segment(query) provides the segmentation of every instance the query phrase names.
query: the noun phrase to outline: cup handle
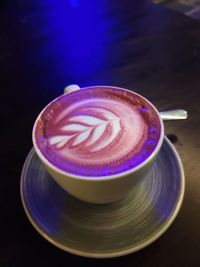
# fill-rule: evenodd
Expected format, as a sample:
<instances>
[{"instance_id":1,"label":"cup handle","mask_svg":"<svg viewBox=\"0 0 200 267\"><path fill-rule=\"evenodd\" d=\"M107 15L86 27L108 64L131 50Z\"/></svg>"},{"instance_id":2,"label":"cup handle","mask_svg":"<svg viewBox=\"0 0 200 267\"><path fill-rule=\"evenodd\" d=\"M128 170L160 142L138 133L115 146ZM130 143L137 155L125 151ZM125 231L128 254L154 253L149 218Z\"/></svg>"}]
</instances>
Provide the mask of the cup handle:
<instances>
[{"instance_id":1,"label":"cup handle","mask_svg":"<svg viewBox=\"0 0 200 267\"><path fill-rule=\"evenodd\" d=\"M75 84L73 84L66 86L64 89L64 94L66 94L70 93L74 91L80 90L80 87L79 86Z\"/></svg>"}]
</instances>

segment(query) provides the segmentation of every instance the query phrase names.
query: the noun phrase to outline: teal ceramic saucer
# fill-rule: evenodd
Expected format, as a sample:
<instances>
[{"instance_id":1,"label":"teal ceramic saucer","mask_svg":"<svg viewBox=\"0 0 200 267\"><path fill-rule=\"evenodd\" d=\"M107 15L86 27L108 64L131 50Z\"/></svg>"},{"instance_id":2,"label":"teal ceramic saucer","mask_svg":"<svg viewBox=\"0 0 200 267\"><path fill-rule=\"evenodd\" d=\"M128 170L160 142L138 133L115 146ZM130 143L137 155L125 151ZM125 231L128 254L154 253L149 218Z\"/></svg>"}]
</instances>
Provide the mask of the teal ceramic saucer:
<instances>
[{"instance_id":1,"label":"teal ceramic saucer","mask_svg":"<svg viewBox=\"0 0 200 267\"><path fill-rule=\"evenodd\" d=\"M169 140L165 137L162 147L157 159L145 180L135 188L132 191L125 199L112 204L98 205L85 203L71 196L59 187L46 171L40 161L33 148L30 152L25 161L21 177L21 196L24 209L29 220L34 227L44 238L57 247L67 252L86 257L101 258L110 258L129 254L139 250L145 247L160 237L172 223L176 217L181 206L184 194L185 185L183 167L177 152Z\"/></svg>"}]
</instances>

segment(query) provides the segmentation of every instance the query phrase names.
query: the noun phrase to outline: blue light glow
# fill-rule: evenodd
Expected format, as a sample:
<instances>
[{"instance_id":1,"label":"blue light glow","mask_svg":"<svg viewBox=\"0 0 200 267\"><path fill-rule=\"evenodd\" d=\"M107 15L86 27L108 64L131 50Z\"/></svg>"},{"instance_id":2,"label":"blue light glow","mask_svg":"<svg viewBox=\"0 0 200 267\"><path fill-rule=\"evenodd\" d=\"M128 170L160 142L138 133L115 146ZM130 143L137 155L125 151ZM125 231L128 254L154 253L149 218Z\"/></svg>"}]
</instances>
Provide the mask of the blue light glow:
<instances>
[{"instance_id":1,"label":"blue light glow","mask_svg":"<svg viewBox=\"0 0 200 267\"><path fill-rule=\"evenodd\" d=\"M60 1L55 4L55 0L50 0L43 15L42 24L37 26L37 32L39 27L41 27L40 31L45 32L50 40L47 40L48 44L48 48L45 43L45 46L39 52L40 61L46 60L45 65L48 65L46 70L43 70L42 77L43 82L51 87L53 82L54 87L58 88L64 84L76 83L80 84L84 80L90 81L90 77L98 72L104 66L107 54L106 47L108 21L106 19L102 19L102 12L106 12L106 1L88 1L70 0ZM52 77L52 73L54 73L55 77ZM44 9L42 6L42 12Z\"/></svg>"}]
</instances>

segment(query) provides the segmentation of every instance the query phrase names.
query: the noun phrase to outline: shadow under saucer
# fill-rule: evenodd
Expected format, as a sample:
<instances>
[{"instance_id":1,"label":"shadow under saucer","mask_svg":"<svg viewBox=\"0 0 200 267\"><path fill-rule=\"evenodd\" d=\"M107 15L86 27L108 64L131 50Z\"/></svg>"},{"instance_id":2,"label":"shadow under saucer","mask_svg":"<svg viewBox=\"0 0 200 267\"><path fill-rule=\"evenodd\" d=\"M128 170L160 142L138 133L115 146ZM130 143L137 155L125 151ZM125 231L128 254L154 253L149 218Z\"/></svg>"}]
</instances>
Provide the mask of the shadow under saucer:
<instances>
[{"instance_id":1,"label":"shadow under saucer","mask_svg":"<svg viewBox=\"0 0 200 267\"><path fill-rule=\"evenodd\" d=\"M184 194L185 185L183 167L180 159L175 149L168 139L165 137L162 147L157 159L145 180L132 191L125 199L111 204L97 205L83 202L71 196L62 189L51 177L47 172L33 149L30 152L25 162L21 177L21 195L23 206L27 216L32 224L41 235L51 243L63 250L78 255L96 258L105 258L121 256L140 250L154 241L164 233L174 220L181 206Z\"/></svg>"}]
</instances>

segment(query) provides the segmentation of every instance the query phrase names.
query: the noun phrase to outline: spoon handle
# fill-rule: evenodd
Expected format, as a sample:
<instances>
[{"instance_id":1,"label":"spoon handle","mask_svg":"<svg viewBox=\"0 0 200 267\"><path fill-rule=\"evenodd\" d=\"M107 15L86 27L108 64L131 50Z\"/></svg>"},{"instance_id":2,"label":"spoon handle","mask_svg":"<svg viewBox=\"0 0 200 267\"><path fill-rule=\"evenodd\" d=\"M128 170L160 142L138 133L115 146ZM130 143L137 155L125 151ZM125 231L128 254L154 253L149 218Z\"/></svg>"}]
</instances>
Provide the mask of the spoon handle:
<instances>
[{"instance_id":1,"label":"spoon handle","mask_svg":"<svg viewBox=\"0 0 200 267\"><path fill-rule=\"evenodd\" d=\"M174 109L176 110L171 110L167 111L159 112L162 120L181 120L186 119L188 118L188 114L186 110L180 109Z\"/></svg>"},{"instance_id":2,"label":"spoon handle","mask_svg":"<svg viewBox=\"0 0 200 267\"><path fill-rule=\"evenodd\" d=\"M188 116L187 111L186 111L182 109L174 109L176 110L171 110L167 111L159 112L162 120L178 120L187 119ZM80 88L79 86L75 84L72 84L70 85L66 87L65 86L64 92L65 94L68 93L78 90L80 90Z\"/></svg>"}]
</instances>

